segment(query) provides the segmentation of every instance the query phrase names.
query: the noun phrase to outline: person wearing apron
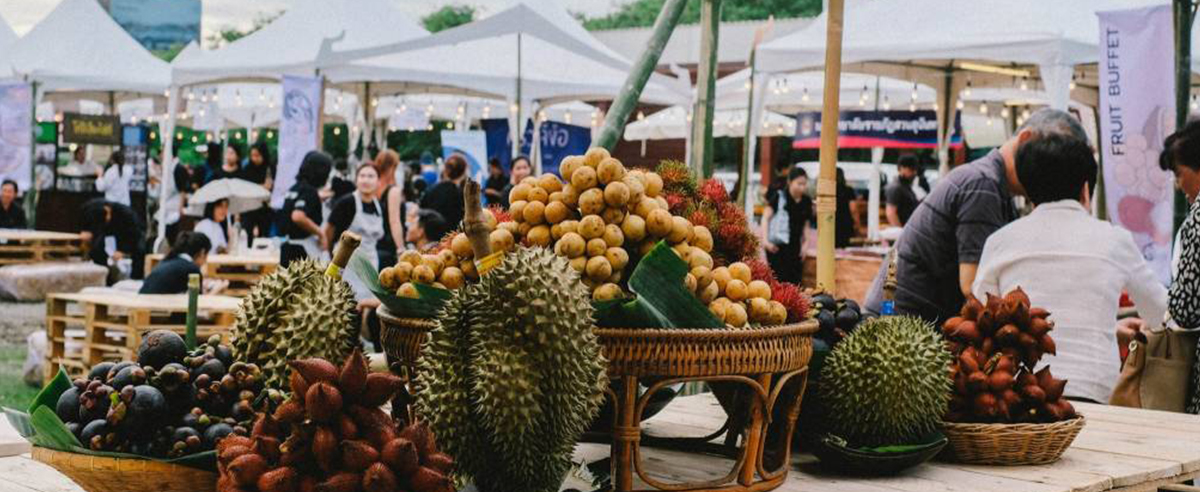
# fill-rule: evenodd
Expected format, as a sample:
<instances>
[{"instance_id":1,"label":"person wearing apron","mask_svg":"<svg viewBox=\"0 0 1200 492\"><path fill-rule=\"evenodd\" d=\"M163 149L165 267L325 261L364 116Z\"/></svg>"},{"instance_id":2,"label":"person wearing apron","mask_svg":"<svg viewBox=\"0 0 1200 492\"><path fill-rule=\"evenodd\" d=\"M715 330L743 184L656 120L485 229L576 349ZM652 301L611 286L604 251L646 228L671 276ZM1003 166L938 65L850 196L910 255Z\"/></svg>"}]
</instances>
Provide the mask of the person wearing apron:
<instances>
[{"instance_id":1,"label":"person wearing apron","mask_svg":"<svg viewBox=\"0 0 1200 492\"><path fill-rule=\"evenodd\" d=\"M294 260L306 258L319 259L322 251L329 242L321 226L323 219L322 205L318 190L326 185L332 166L332 159L329 155L319 151L311 151L304 157L296 177L296 184L292 186L286 196L282 210L282 230L286 239L280 250L280 267L286 267Z\"/></svg>"},{"instance_id":2,"label":"person wearing apron","mask_svg":"<svg viewBox=\"0 0 1200 492\"><path fill-rule=\"evenodd\" d=\"M359 166L356 172L355 179L356 190L335 202L325 226L325 234L332 238L340 237L343 232L348 230L361 236L361 244L356 253L369 261L373 267L378 268L379 258L376 247L379 241L385 238L383 208L375 197L379 181L378 170L374 163L368 162ZM342 275L354 292L357 300L370 299L373 295L363 282L353 271L349 269Z\"/></svg>"}]
</instances>

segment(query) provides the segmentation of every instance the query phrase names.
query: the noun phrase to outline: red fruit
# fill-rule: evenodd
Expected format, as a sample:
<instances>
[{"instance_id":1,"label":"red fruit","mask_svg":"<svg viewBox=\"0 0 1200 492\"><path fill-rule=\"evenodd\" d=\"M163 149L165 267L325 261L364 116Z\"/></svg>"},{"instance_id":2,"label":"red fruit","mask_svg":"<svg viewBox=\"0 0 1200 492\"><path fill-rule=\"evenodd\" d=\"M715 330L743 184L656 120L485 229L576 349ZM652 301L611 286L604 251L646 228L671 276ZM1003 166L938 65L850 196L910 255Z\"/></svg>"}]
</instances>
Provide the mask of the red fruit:
<instances>
[{"instance_id":1,"label":"red fruit","mask_svg":"<svg viewBox=\"0 0 1200 492\"><path fill-rule=\"evenodd\" d=\"M984 338L980 346L980 352L986 357L991 357L995 352L995 345L993 339L989 337L990 338Z\"/></svg>"},{"instance_id":2,"label":"red fruit","mask_svg":"<svg viewBox=\"0 0 1200 492\"><path fill-rule=\"evenodd\" d=\"M1003 371L994 371L988 378L988 387L992 393L1000 394L1009 389L1014 384L1014 379L1011 373Z\"/></svg>"},{"instance_id":3,"label":"red fruit","mask_svg":"<svg viewBox=\"0 0 1200 492\"><path fill-rule=\"evenodd\" d=\"M293 395L304 395L306 392L309 384L304 377L300 375L299 371L291 371L289 378L289 384Z\"/></svg>"},{"instance_id":4,"label":"red fruit","mask_svg":"<svg viewBox=\"0 0 1200 492\"><path fill-rule=\"evenodd\" d=\"M378 427L368 428L363 431L361 437L377 448L381 448L397 437L397 433L394 428L390 427Z\"/></svg>"},{"instance_id":5,"label":"red fruit","mask_svg":"<svg viewBox=\"0 0 1200 492\"><path fill-rule=\"evenodd\" d=\"M961 317L952 317L944 322L942 326L942 330L944 335L948 337L954 332L958 325L965 320Z\"/></svg>"},{"instance_id":6,"label":"red fruit","mask_svg":"<svg viewBox=\"0 0 1200 492\"><path fill-rule=\"evenodd\" d=\"M379 452L368 443L361 441L344 441L341 443L342 451L342 461L345 468L352 471L363 471L373 463L379 461Z\"/></svg>"},{"instance_id":7,"label":"red fruit","mask_svg":"<svg viewBox=\"0 0 1200 492\"><path fill-rule=\"evenodd\" d=\"M807 316L811 304L809 299L797 285L785 282L779 282L772 287L772 299L784 305L787 310L789 322L795 322L803 319Z\"/></svg>"},{"instance_id":8,"label":"red fruit","mask_svg":"<svg viewBox=\"0 0 1200 492\"><path fill-rule=\"evenodd\" d=\"M978 372L980 369L980 363L977 351L971 347L967 347L959 356L959 364L963 372L969 373Z\"/></svg>"},{"instance_id":9,"label":"red fruit","mask_svg":"<svg viewBox=\"0 0 1200 492\"><path fill-rule=\"evenodd\" d=\"M977 320L981 312L983 312L984 308L983 304L976 298L974 296L970 296L964 304L960 312L960 316L964 319L971 320Z\"/></svg>"},{"instance_id":10,"label":"red fruit","mask_svg":"<svg viewBox=\"0 0 1200 492\"><path fill-rule=\"evenodd\" d=\"M977 328L976 324L971 321L964 321L959 324L951 335L952 337L973 345L979 343L982 337Z\"/></svg>"},{"instance_id":11,"label":"red fruit","mask_svg":"<svg viewBox=\"0 0 1200 492\"><path fill-rule=\"evenodd\" d=\"M1024 386L1020 388L1020 393L1030 401L1036 403L1041 403L1046 401L1046 393L1040 386Z\"/></svg>"},{"instance_id":12,"label":"red fruit","mask_svg":"<svg viewBox=\"0 0 1200 492\"><path fill-rule=\"evenodd\" d=\"M238 487L232 477L222 476L217 480L216 487L216 492L247 492L245 488Z\"/></svg>"},{"instance_id":13,"label":"red fruit","mask_svg":"<svg viewBox=\"0 0 1200 492\"><path fill-rule=\"evenodd\" d=\"M358 433L357 426L349 416L345 414L339 414L337 417L337 432L339 437L343 440L352 440L358 438Z\"/></svg>"},{"instance_id":14,"label":"red fruit","mask_svg":"<svg viewBox=\"0 0 1200 492\"><path fill-rule=\"evenodd\" d=\"M331 430L324 426L318 426L313 435L311 449L318 466L327 473L333 471L337 465L339 450L338 442L336 434Z\"/></svg>"},{"instance_id":15,"label":"red fruit","mask_svg":"<svg viewBox=\"0 0 1200 492\"><path fill-rule=\"evenodd\" d=\"M969 374L966 380L967 386L971 393L975 393L986 390L988 385L988 376L984 373L980 371Z\"/></svg>"},{"instance_id":16,"label":"red fruit","mask_svg":"<svg viewBox=\"0 0 1200 492\"><path fill-rule=\"evenodd\" d=\"M1042 352L1048 354L1052 355L1056 355L1056 345L1052 338L1047 335L1043 335L1040 339L1040 348Z\"/></svg>"},{"instance_id":17,"label":"red fruit","mask_svg":"<svg viewBox=\"0 0 1200 492\"><path fill-rule=\"evenodd\" d=\"M1032 374L1026 371L1020 374L1017 379L1017 386L1023 387L1026 386L1038 386L1037 378Z\"/></svg>"},{"instance_id":18,"label":"red fruit","mask_svg":"<svg viewBox=\"0 0 1200 492\"><path fill-rule=\"evenodd\" d=\"M973 410L975 415L986 418L995 417L998 413L998 402L994 394L985 392L976 395L973 401Z\"/></svg>"},{"instance_id":19,"label":"red fruit","mask_svg":"<svg viewBox=\"0 0 1200 492\"><path fill-rule=\"evenodd\" d=\"M1031 335L1027 333L1020 333L1017 338L1017 343L1023 350L1028 351L1033 349L1038 346L1037 340Z\"/></svg>"},{"instance_id":20,"label":"red fruit","mask_svg":"<svg viewBox=\"0 0 1200 492\"><path fill-rule=\"evenodd\" d=\"M266 413L262 413L255 422L252 429L251 436L255 437L263 435L268 436L275 437L279 435L281 431L278 421L271 415Z\"/></svg>"},{"instance_id":21,"label":"red fruit","mask_svg":"<svg viewBox=\"0 0 1200 492\"><path fill-rule=\"evenodd\" d=\"M395 438L384 446L380 454L380 461L388 466L401 476L406 477L416 471L420 464L418 452L414 444L409 440L402 438Z\"/></svg>"},{"instance_id":22,"label":"red fruit","mask_svg":"<svg viewBox=\"0 0 1200 492\"><path fill-rule=\"evenodd\" d=\"M217 450L220 451L236 446L243 446L248 448L253 445L253 441L249 437L234 434L230 434L220 441L217 446Z\"/></svg>"},{"instance_id":23,"label":"red fruit","mask_svg":"<svg viewBox=\"0 0 1200 492\"><path fill-rule=\"evenodd\" d=\"M316 477L311 475L306 475L301 477L299 487L298 486L299 492L317 492L318 481Z\"/></svg>"},{"instance_id":24,"label":"red fruit","mask_svg":"<svg viewBox=\"0 0 1200 492\"><path fill-rule=\"evenodd\" d=\"M1043 318L1033 318L1030 322L1028 329L1028 332L1035 337L1039 336L1043 336L1047 333L1052 330L1054 324Z\"/></svg>"},{"instance_id":25,"label":"red fruit","mask_svg":"<svg viewBox=\"0 0 1200 492\"><path fill-rule=\"evenodd\" d=\"M391 417L385 412L378 408L368 408L358 405L348 405L345 409L346 413L349 414L358 428L360 435L372 428L392 427L394 423Z\"/></svg>"},{"instance_id":26,"label":"red fruit","mask_svg":"<svg viewBox=\"0 0 1200 492\"><path fill-rule=\"evenodd\" d=\"M1011 410L1021 404L1021 396L1014 390L1010 388L1006 390L1000 395L1000 399L1006 403Z\"/></svg>"},{"instance_id":27,"label":"red fruit","mask_svg":"<svg viewBox=\"0 0 1200 492\"><path fill-rule=\"evenodd\" d=\"M1006 355L1001 354L996 360L994 371L1003 371L1012 374L1015 372L1015 365L1012 358Z\"/></svg>"},{"instance_id":28,"label":"red fruit","mask_svg":"<svg viewBox=\"0 0 1200 492\"><path fill-rule=\"evenodd\" d=\"M409 477L409 482L414 492L452 492L454 491L452 482L444 475L430 468L425 467L421 467Z\"/></svg>"},{"instance_id":29,"label":"red fruit","mask_svg":"<svg viewBox=\"0 0 1200 492\"><path fill-rule=\"evenodd\" d=\"M303 404L296 398L303 398L303 394L298 394L290 398L278 407L273 415L274 419L280 422L289 423L297 423L304 419L305 414Z\"/></svg>"},{"instance_id":30,"label":"red fruit","mask_svg":"<svg viewBox=\"0 0 1200 492\"><path fill-rule=\"evenodd\" d=\"M319 422L330 422L342 408L343 400L340 392L331 384L323 382L318 382L310 386L305 396L305 410L308 417Z\"/></svg>"},{"instance_id":31,"label":"red fruit","mask_svg":"<svg viewBox=\"0 0 1200 492\"><path fill-rule=\"evenodd\" d=\"M366 387L367 375L368 371L367 364L359 348L355 348L354 352L347 359L343 365L338 380L338 387L345 399L352 401L356 400L361 394Z\"/></svg>"},{"instance_id":32,"label":"red fruit","mask_svg":"<svg viewBox=\"0 0 1200 492\"><path fill-rule=\"evenodd\" d=\"M1030 306L1030 299L1020 286L1005 295L1004 301L1015 306L1022 306L1027 310Z\"/></svg>"},{"instance_id":33,"label":"red fruit","mask_svg":"<svg viewBox=\"0 0 1200 492\"><path fill-rule=\"evenodd\" d=\"M256 453L262 455L269 462L277 462L280 457L280 443L279 439L272 437L263 435L255 438L251 449Z\"/></svg>"},{"instance_id":34,"label":"red fruit","mask_svg":"<svg viewBox=\"0 0 1200 492\"><path fill-rule=\"evenodd\" d=\"M728 193L723 183L719 180L710 178L704 181L700 186L699 192L700 196L709 201L716 203L726 202L730 200Z\"/></svg>"},{"instance_id":35,"label":"red fruit","mask_svg":"<svg viewBox=\"0 0 1200 492\"><path fill-rule=\"evenodd\" d=\"M1000 316L1003 306L1002 299L990 293L987 293L986 300L984 308L986 311L991 313L995 316L997 321L1001 321Z\"/></svg>"},{"instance_id":36,"label":"red fruit","mask_svg":"<svg viewBox=\"0 0 1200 492\"><path fill-rule=\"evenodd\" d=\"M398 490L399 486L399 481L395 473L382 463L374 463L364 472L362 482L363 489L367 492L389 492Z\"/></svg>"},{"instance_id":37,"label":"red fruit","mask_svg":"<svg viewBox=\"0 0 1200 492\"><path fill-rule=\"evenodd\" d=\"M259 477L267 471L268 465L263 456L256 454L245 454L235 459L228 464L227 469L229 474L239 486L244 487L253 486Z\"/></svg>"},{"instance_id":38,"label":"red fruit","mask_svg":"<svg viewBox=\"0 0 1200 492\"><path fill-rule=\"evenodd\" d=\"M1040 319L1045 319L1049 317L1051 313L1044 309L1040 307L1030 307L1030 314L1031 318Z\"/></svg>"},{"instance_id":39,"label":"red fruit","mask_svg":"<svg viewBox=\"0 0 1200 492\"><path fill-rule=\"evenodd\" d=\"M362 405L369 407L377 407L389 401L395 393L401 389L404 383L403 379L389 373L372 373L366 376L365 388L362 393L359 399Z\"/></svg>"},{"instance_id":40,"label":"red fruit","mask_svg":"<svg viewBox=\"0 0 1200 492\"><path fill-rule=\"evenodd\" d=\"M252 451L250 447L238 445L236 446L227 447L219 451L218 456L218 462L222 465L227 465L240 456L251 453Z\"/></svg>"},{"instance_id":41,"label":"red fruit","mask_svg":"<svg viewBox=\"0 0 1200 492\"><path fill-rule=\"evenodd\" d=\"M399 436L412 441L422 455L429 455L437 452L436 442L432 433L427 423L423 421L420 421L407 427L400 432Z\"/></svg>"},{"instance_id":42,"label":"red fruit","mask_svg":"<svg viewBox=\"0 0 1200 492\"><path fill-rule=\"evenodd\" d=\"M1061 399L1056 403L1061 407L1065 419L1071 419L1077 417L1078 415L1076 411L1070 401L1065 399Z\"/></svg>"},{"instance_id":43,"label":"red fruit","mask_svg":"<svg viewBox=\"0 0 1200 492\"><path fill-rule=\"evenodd\" d=\"M299 483L298 475L295 469L290 467L285 466L266 472L259 477L256 484L259 492L289 492L297 490Z\"/></svg>"},{"instance_id":44,"label":"red fruit","mask_svg":"<svg viewBox=\"0 0 1200 492\"><path fill-rule=\"evenodd\" d=\"M969 389L967 386L967 377L964 373L960 372L955 376L954 384L955 382L955 392L960 395L969 395L970 393Z\"/></svg>"},{"instance_id":45,"label":"red fruit","mask_svg":"<svg viewBox=\"0 0 1200 492\"><path fill-rule=\"evenodd\" d=\"M452 458L446 454L440 453L434 453L436 454L427 455L421 464L444 474L449 475L453 469L454 463Z\"/></svg>"},{"instance_id":46,"label":"red fruit","mask_svg":"<svg viewBox=\"0 0 1200 492\"><path fill-rule=\"evenodd\" d=\"M1018 328L1012 324L1007 324L996 331L995 336L996 341L1005 345L1013 345L1017 343L1017 337L1021 334Z\"/></svg>"},{"instance_id":47,"label":"red fruit","mask_svg":"<svg viewBox=\"0 0 1200 492\"><path fill-rule=\"evenodd\" d=\"M352 472L341 472L331 476L327 479L316 486L315 490L318 492L354 492L358 490L362 480L360 474Z\"/></svg>"},{"instance_id":48,"label":"red fruit","mask_svg":"<svg viewBox=\"0 0 1200 492\"><path fill-rule=\"evenodd\" d=\"M308 460L311 456L309 444L304 436L300 433L293 433L279 448L279 456L278 461L281 465L296 466Z\"/></svg>"},{"instance_id":49,"label":"red fruit","mask_svg":"<svg viewBox=\"0 0 1200 492\"><path fill-rule=\"evenodd\" d=\"M332 363L323 359L315 358L291 361L288 363L294 370L299 372L310 385L317 382L337 383L339 372L336 366Z\"/></svg>"}]
</instances>

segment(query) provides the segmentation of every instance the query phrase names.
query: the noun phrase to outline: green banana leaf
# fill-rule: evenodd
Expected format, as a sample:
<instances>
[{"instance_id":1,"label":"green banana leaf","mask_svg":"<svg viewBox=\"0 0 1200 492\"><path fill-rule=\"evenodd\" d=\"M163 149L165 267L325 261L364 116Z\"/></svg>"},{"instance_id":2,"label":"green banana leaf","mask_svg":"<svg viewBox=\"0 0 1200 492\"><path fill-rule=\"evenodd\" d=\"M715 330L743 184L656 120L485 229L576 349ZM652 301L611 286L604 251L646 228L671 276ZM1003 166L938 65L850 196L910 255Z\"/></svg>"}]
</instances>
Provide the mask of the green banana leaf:
<instances>
[{"instance_id":1,"label":"green banana leaf","mask_svg":"<svg viewBox=\"0 0 1200 492\"><path fill-rule=\"evenodd\" d=\"M61 394L71 387L70 379L64 371L60 370L56 377L39 392L28 413L9 408L4 408L5 416L13 427L24 437L36 446L72 453L128 459L145 459L191 467L216 472L216 451L207 451L170 459L162 459L118 452L96 451L85 448L56 414L54 409Z\"/></svg>"},{"instance_id":2,"label":"green banana leaf","mask_svg":"<svg viewBox=\"0 0 1200 492\"><path fill-rule=\"evenodd\" d=\"M719 328L725 326L697 297L684 286L684 278L688 272L688 265L664 242L660 241L637 265L629 280L629 288L636 295L633 299L622 302L607 301L596 305L597 326L606 327L653 328Z\"/></svg>"},{"instance_id":3,"label":"green banana leaf","mask_svg":"<svg viewBox=\"0 0 1200 492\"><path fill-rule=\"evenodd\" d=\"M379 281L379 273L367 258L356 251L351 258L348 266L368 288L392 314L400 317L421 318L426 319L435 317L442 306L452 295L450 291L430 286L415 283L420 298L416 299L397 296L392 292L384 288Z\"/></svg>"}]
</instances>

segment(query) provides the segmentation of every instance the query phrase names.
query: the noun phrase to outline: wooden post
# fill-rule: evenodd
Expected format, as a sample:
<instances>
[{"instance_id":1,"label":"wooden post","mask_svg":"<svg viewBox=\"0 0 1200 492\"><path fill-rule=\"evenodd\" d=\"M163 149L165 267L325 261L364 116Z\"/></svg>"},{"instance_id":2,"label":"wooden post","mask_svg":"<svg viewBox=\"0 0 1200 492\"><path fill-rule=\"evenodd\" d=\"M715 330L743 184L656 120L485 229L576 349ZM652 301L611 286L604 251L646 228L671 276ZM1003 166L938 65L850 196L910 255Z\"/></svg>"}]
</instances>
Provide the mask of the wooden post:
<instances>
[{"instance_id":1,"label":"wooden post","mask_svg":"<svg viewBox=\"0 0 1200 492\"><path fill-rule=\"evenodd\" d=\"M700 54L696 88L697 96L692 123L692 147L691 164L694 174L705 179L713 174L713 160L712 153L713 141L712 132L717 61L718 36L720 17L720 0L702 0L700 26L701 24Z\"/></svg>"},{"instance_id":2,"label":"wooden post","mask_svg":"<svg viewBox=\"0 0 1200 492\"><path fill-rule=\"evenodd\" d=\"M1182 129L1186 124L1190 109L1191 69L1191 34L1195 12L1195 0L1173 0L1174 28L1175 62L1176 129ZM1188 205L1183 194L1176 189L1174 207L1174 223L1177 229L1181 224L1188 210Z\"/></svg>"},{"instance_id":3,"label":"wooden post","mask_svg":"<svg viewBox=\"0 0 1200 492\"><path fill-rule=\"evenodd\" d=\"M653 72L670 37L686 5L686 0L666 0L655 22L652 35L645 49L629 72L622 90L606 113L605 121L595 145L611 150L622 136L626 121L636 106L646 82Z\"/></svg>"},{"instance_id":4,"label":"wooden post","mask_svg":"<svg viewBox=\"0 0 1200 492\"><path fill-rule=\"evenodd\" d=\"M752 210L753 204L747 197L748 184L752 177L755 143L753 139L757 133L756 128L759 123L756 119L755 105L756 57L757 47L762 41L764 37L773 26L773 15L768 20L767 25L756 30L749 59L750 71L748 81L746 119L743 142L743 160L739 170L738 188L736 192L738 204L747 211L747 217L753 221L754 215ZM764 187L768 179L764 173L761 178Z\"/></svg>"},{"instance_id":5,"label":"wooden post","mask_svg":"<svg viewBox=\"0 0 1200 492\"><path fill-rule=\"evenodd\" d=\"M836 209L837 197L836 174L841 62L844 0L830 0L827 15L827 32L823 105L820 151L820 171L817 186L817 217L818 235L817 286L831 293L836 291L834 250L835 246Z\"/></svg>"}]
</instances>

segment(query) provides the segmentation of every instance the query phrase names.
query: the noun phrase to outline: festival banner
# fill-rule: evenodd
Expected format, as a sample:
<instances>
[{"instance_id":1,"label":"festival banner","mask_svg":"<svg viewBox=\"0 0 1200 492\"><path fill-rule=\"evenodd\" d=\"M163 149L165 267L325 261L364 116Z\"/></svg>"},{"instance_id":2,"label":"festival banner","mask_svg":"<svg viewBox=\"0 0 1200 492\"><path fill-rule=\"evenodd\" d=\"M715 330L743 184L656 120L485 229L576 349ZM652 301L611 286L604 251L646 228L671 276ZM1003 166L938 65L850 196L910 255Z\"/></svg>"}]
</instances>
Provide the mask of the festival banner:
<instances>
[{"instance_id":1,"label":"festival banner","mask_svg":"<svg viewBox=\"0 0 1200 492\"><path fill-rule=\"evenodd\" d=\"M116 146L121 144L121 125L119 116L109 115L95 115L75 113L65 113L63 124L63 142L68 143L106 145ZM8 105L9 98L5 97L4 107L6 111L12 109ZM25 113L27 116L30 110L26 108ZM8 95L7 89L0 89L5 91Z\"/></svg>"},{"instance_id":2,"label":"festival banner","mask_svg":"<svg viewBox=\"0 0 1200 492\"><path fill-rule=\"evenodd\" d=\"M584 155L591 145L591 130L586 127L551 121L543 121L540 126L540 148L543 173L558 173L559 165L564 157L572 155ZM532 131L532 120L527 120L525 132L522 139L521 152L525 155L530 155L530 143L533 138Z\"/></svg>"},{"instance_id":3,"label":"festival banner","mask_svg":"<svg viewBox=\"0 0 1200 492\"><path fill-rule=\"evenodd\" d=\"M1172 11L1168 5L1127 10L1098 12L1100 27L1100 146L1103 166L1105 198L1109 219L1131 232L1143 255L1164 285L1170 281L1171 244L1173 233L1173 179L1170 173L1161 169L1158 164L1164 138L1175 130L1174 61Z\"/></svg>"},{"instance_id":4,"label":"festival banner","mask_svg":"<svg viewBox=\"0 0 1200 492\"><path fill-rule=\"evenodd\" d=\"M871 148L876 147L918 149L937 149L937 116L933 110L910 111L906 110L888 111L841 111L838 125L839 131L838 148ZM793 141L793 149L818 149L820 144L821 112L802 112L797 114L796 134ZM949 145L954 148L962 147L962 132L960 120L956 112L954 131Z\"/></svg>"},{"instance_id":5,"label":"festival banner","mask_svg":"<svg viewBox=\"0 0 1200 492\"><path fill-rule=\"evenodd\" d=\"M25 83L0 84L0 179L10 179L16 181L21 191L30 189L32 169L33 118L31 113L32 109L32 92L29 84Z\"/></svg>"},{"instance_id":6,"label":"festival banner","mask_svg":"<svg viewBox=\"0 0 1200 492\"><path fill-rule=\"evenodd\" d=\"M508 120L504 118L496 118L494 119L481 119L481 126L486 135L487 154L489 161L493 158L498 159L502 168L506 173L510 172L510 164L512 156L511 135L509 128Z\"/></svg>"},{"instance_id":7,"label":"festival banner","mask_svg":"<svg viewBox=\"0 0 1200 492\"><path fill-rule=\"evenodd\" d=\"M322 86L321 77L284 76L282 84L283 96L282 115L280 120L277 171L270 206L277 208L282 207L286 194L295 183L295 179L304 156L309 152L317 149Z\"/></svg>"},{"instance_id":8,"label":"festival banner","mask_svg":"<svg viewBox=\"0 0 1200 492\"><path fill-rule=\"evenodd\" d=\"M487 153L487 142L485 132L480 130L456 131L444 130L440 132L443 152L443 160L456 153L463 155L468 161L468 175L478 182L482 183L488 178Z\"/></svg>"}]
</instances>

